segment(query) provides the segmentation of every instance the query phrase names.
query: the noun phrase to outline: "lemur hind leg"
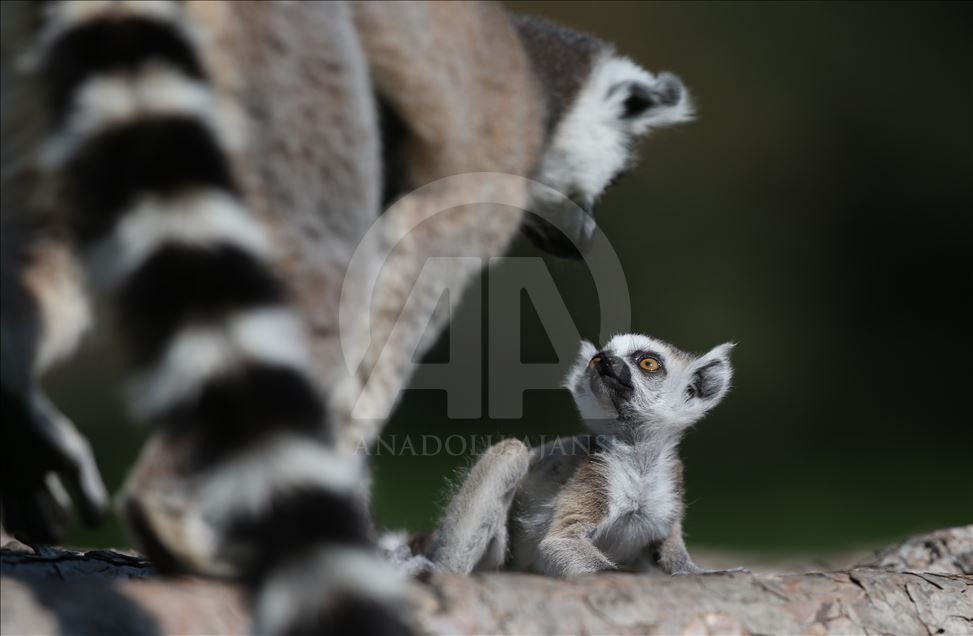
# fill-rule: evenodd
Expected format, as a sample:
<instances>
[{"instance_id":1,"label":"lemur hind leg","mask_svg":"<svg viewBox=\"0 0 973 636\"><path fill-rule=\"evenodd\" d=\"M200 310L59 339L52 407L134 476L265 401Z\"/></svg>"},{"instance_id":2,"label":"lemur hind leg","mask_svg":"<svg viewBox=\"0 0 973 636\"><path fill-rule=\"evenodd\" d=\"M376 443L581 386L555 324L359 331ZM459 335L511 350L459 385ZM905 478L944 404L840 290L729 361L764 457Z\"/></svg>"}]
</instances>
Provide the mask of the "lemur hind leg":
<instances>
[{"instance_id":1,"label":"lemur hind leg","mask_svg":"<svg viewBox=\"0 0 973 636\"><path fill-rule=\"evenodd\" d=\"M460 488L451 500L429 551L429 558L442 570L455 573L467 574L475 570L497 569L502 566L506 558L508 536L507 529L509 510L518 485L526 474L529 466L529 450L522 441L509 439L490 447L473 466Z\"/></svg>"}]
</instances>

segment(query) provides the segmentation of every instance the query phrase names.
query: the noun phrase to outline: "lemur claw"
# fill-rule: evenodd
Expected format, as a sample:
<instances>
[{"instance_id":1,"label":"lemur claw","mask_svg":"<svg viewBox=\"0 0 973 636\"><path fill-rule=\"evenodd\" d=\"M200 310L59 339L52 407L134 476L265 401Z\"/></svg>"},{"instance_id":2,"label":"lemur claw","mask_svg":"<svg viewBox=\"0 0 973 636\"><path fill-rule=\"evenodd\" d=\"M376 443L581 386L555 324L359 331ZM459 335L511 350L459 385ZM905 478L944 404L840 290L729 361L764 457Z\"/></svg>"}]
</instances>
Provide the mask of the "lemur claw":
<instances>
[{"instance_id":1,"label":"lemur claw","mask_svg":"<svg viewBox=\"0 0 973 636\"><path fill-rule=\"evenodd\" d=\"M735 573L752 574L750 569L743 567L733 567L735 568L719 569L701 569L696 573L704 575L713 574L733 574Z\"/></svg>"}]
</instances>

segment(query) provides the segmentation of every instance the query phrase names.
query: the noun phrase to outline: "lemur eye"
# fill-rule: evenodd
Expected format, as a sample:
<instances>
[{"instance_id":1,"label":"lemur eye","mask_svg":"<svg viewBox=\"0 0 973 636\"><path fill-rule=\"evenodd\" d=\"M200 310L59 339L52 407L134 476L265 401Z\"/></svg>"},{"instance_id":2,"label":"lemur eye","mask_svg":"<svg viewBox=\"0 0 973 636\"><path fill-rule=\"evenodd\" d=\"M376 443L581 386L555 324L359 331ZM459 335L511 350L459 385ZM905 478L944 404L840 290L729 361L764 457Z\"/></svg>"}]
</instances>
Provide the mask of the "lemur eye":
<instances>
[{"instance_id":1,"label":"lemur eye","mask_svg":"<svg viewBox=\"0 0 973 636\"><path fill-rule=\"evenodd\" d=\"M643 370L649 372L654 372L660 369L661 365L659 361L652 357L647 356L640 359L639 363L639 367Z\"/></svg>"},{"instance_id":2,"label":"lemur eye","mask_svg":"<svg viewBox=\"0 0 973 636\"><path fill-rule=\"evenodd\" d=\"M600 355L595 355L589 362L588 367L590 368L594 368L600 363L602 359Z\"/></svg>"}]
</instances>

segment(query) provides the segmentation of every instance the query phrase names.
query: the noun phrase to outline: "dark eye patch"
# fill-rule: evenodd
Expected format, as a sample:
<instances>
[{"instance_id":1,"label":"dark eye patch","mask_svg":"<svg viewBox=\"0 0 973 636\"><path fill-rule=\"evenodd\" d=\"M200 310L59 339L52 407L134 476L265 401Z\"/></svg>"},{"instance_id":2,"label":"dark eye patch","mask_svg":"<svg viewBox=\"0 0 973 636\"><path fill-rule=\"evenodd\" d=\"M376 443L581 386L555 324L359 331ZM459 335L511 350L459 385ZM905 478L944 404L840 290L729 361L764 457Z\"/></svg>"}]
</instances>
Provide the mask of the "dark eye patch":
<instances>
[{"instance_id":1,"label":"dark eye patch","mask_svg":"<svg viewBox=\"0 0 973 636\"><path fill-rule=\"evenodd\" d=\"M623 103L623 118L628 119L633 118L643 113L656 104L653 93L646 87L640 84L636 84L632 86L630 94L626 98Z\"/></svg>"},{"instance_id":2,"label":"dark eye patch","mask_svg":"<svg viewBox=\"0 0 973 636\"><path fill-rule=\"evenodd\" d=\"M650 87L639 82L629 81L618 83L611 87L606 95L606 99L611 99L613 95L624 90L627 94L622 102L622 111L620 115L622 119L630 119L640 115L656 104L655 96Z\"/></svg>"}]
</instances>

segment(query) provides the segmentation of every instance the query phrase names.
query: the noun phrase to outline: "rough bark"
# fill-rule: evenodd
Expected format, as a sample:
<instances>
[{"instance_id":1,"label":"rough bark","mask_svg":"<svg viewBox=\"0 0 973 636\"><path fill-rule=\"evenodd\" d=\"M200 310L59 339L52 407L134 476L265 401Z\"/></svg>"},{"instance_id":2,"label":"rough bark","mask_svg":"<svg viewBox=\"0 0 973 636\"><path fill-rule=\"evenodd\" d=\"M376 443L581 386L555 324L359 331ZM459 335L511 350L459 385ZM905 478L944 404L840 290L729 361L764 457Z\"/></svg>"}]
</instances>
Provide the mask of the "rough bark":
<instances>
[{"instance_id":1,"label":"rough bark","mask_svg":"<svg viewBox=\"0 0 973 636\"><path fill-rule=\"evenodd\" d=\"M846 570L802 573L717 574L677 577L608 573L571 579L555 579L507 572L467 576L435 575L413 585L412 596L419 630L431 633L513 633L804 634L882 633L887 634L973 634L973 525L909 538ZM190 578L168 579L155 576L147 562L135 556L105 551L81 552L47 549L38 554L4 549L0 585L3 634L106 633L239 633L247 631L245 603L235 586Z\"/></svg>"}]
</instances>

